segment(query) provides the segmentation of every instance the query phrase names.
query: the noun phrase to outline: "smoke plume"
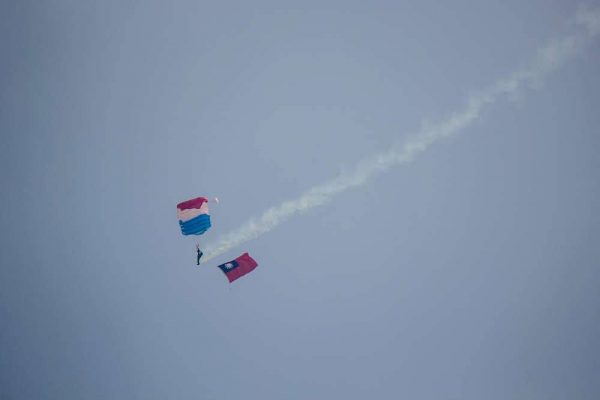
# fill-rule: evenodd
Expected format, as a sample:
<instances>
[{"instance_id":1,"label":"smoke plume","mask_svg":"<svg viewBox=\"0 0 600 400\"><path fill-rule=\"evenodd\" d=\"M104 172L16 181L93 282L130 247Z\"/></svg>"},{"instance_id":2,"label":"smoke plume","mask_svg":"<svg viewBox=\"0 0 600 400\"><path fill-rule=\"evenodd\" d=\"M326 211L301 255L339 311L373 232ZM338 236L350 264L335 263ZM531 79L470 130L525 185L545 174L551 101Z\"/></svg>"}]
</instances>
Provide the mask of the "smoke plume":
<instances>
[{"instance_id":1,"label":"smoke plume","mask_svg":"<svg viewBox=\"0 0 600 400\"><path fill-rule=\"evenodd\" d=\"M394 145L390 150L370 156L358 163L351 172L343 173L328 181L309 189L297 198L269 208L260 216L252 218L238 228L222 236L217 242L206 247L203 263L243 243L256 238L273 229L293 216L325 204L333 200L335 196L349 189L363 185L375 175L384 172L397 165L409 163L435 143L458 134L479 118L485 109L501 99L514 96L524 89L538 86L546 77L582 51L600 32L600 9L579 8L575 18L576 32L554 39L536 52L532 60L525 68L517 70L477 94L470 97L463 109L454 113L437 123L425 125L408 140L403 143Z\"/></svg>"}]
</instances>

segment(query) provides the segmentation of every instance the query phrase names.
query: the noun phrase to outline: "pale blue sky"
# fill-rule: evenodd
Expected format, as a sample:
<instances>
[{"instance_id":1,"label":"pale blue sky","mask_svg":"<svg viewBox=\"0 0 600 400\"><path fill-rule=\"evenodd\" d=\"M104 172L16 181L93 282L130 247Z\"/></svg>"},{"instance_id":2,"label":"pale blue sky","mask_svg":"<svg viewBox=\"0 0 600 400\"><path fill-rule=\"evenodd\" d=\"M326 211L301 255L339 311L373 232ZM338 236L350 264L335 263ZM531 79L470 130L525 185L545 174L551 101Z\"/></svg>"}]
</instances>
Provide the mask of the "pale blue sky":
<instances>
[{"instance_id":1,"label":"pale blue sky","mask_svg":"<svg viewBox=\"0 0 600 400\"><path fill-rule=\"evenodd\" d=\"M180 236L174 205L197 195L219 196L222 204L212 209L213 228L202 238L212 242L257 214L351 168L360 160L406 139L426 121L439 121L462 109L469 96L526 64L547 41L576 30L573 20L577 7L572 1L541 1L363 2L181 2L4 2L1 7L0 178L2 185L0 297L0 399L491 399L596 399L600 393L600 296L600 201L599 160L600 44L593 42L535 89L522 90L515 99L502 99L484 111L480 120L451 140L435 144L411 164L397 167L215 260L214 265L196 267L193 240ZM215 266L248 250L260 265L255 271L231 285Z\"/></svg>"}]
</instances>

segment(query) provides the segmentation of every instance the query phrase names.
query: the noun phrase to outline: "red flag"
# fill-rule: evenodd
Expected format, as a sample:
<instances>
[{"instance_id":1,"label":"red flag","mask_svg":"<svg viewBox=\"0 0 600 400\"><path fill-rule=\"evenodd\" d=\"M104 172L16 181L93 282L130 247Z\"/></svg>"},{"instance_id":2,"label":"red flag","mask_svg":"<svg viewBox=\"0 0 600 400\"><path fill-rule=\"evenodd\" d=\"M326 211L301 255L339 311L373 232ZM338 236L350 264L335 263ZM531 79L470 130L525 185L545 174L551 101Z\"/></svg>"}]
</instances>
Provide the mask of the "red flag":
<instances>
[{"instance_id":1,"label":"red flag","mask_svg":"<svg viewBox=\"0 0 600 400\"><path fill-rule=\"evenodd\" d=\"M222 264L218 266L226 275L230 283L254 270L258 265L254 259L247 253L244 254L229 262Z\"/></svg>"}]
</instances>

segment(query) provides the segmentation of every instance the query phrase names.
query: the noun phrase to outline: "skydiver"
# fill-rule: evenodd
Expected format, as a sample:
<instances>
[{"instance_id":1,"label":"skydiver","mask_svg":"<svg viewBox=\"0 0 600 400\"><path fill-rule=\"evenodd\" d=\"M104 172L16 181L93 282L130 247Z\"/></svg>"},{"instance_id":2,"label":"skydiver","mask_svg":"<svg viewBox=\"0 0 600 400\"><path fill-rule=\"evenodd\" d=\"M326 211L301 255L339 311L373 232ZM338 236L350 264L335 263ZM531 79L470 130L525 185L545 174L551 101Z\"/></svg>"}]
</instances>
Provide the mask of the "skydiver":
<instances>
[{"instance_id":1,"label":"skydiver","mask_svg":"<svg viewBox=\"0 0 600 400\"><path fill-rule=\"evenodd\" d=\"M200 249L199 246L199 244L196 244L197 254L197 265L201 264L200 263L200 258L202 257L203 253Z\"/></svg>"}]
</instances>

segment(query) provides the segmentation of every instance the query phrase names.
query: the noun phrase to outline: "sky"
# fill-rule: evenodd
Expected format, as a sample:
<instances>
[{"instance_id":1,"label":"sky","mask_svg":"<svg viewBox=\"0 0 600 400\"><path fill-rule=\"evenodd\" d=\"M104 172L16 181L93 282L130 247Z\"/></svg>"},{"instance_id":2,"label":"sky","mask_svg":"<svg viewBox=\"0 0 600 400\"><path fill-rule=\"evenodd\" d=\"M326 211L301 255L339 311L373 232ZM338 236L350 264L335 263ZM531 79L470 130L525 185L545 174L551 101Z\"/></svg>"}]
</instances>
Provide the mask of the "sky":
<instances>
[{"instance_id":1,"label":"sky","mask_svg":"<svg viewBox=\"0 0 600 400\"><path fill-rule=\"evenodd\" d=\"M365 399L596 399L600 393L600 245L600 140L600 35L599 2L545 1L455 2L322 1L316 2L58 1L1 3L0 10L0 131L0 206L0 400L8 399ZM175 204L195 196L220 197L211 210L213 227L199 239L208 256L206 263L196 267L194 239L180 235ZM216 266L249 251L260 266L231 285Z\"/></svg>"}]
</instances>

